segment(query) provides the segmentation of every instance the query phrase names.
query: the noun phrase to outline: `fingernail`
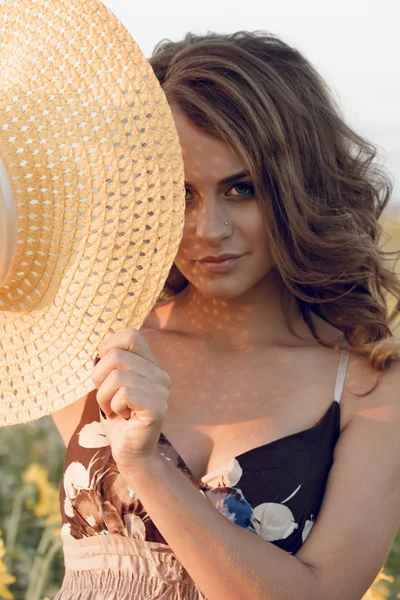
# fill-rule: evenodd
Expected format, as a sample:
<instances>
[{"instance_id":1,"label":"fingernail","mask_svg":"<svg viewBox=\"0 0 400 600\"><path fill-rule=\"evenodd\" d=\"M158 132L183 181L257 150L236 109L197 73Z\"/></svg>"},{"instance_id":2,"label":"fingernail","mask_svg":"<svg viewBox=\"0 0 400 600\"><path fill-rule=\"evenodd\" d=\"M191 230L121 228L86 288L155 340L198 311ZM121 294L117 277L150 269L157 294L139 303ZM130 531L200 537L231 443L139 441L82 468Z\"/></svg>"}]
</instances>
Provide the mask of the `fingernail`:
<instances>
[{"instance_id":1,"label":"fingernail","mask_svg":"<svg viewBox=\"0 0 400 600\"><path fill-rule=\"evenodd\" d=\"M99 409L101 414L104 419L107 419L107 417L103 410L101 408Z\"/></svg>"}]
</instances>

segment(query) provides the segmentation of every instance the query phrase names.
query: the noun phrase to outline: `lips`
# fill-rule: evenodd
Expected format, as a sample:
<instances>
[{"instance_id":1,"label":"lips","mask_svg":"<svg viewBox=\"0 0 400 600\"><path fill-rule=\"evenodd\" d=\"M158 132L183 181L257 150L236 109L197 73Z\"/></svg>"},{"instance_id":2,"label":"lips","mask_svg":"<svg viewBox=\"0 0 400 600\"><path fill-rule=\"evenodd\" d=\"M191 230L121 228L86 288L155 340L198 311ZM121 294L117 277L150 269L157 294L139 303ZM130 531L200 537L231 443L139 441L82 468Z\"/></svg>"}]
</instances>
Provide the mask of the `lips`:
<instances>
[{"instance_id":1,"label":"lips","mask_svg":"<svg viewBox=\"0 0 400 600\"><path fill-rule=\"evenodd\" d=\"M219 263L232 259L236 259L243 255L223 253L225 254L215 255L210 255L197 260L199 261L197 262L204 263Z\"/></svg>"},{"instance_id":2,"label":"lips","mask_svg":"<svg viewBox=\"0 0 400 600\"><path fill-rule=\"evenodd\" d=\"M234 267L243 257L245 255L232 254L225 253L218 255L211 255L204 257L197 262L202 271L209 274L220 275L229 273Z\"/></svg>"}]
</instances>

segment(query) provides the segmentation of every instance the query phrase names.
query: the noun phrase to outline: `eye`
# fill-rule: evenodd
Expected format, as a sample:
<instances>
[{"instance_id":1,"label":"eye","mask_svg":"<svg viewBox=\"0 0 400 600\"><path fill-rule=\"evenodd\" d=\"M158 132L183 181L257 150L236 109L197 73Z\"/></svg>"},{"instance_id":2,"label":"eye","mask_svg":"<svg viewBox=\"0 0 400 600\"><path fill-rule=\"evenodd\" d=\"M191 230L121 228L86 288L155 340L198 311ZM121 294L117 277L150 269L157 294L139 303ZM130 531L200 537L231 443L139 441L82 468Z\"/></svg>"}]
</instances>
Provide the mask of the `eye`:
<instances>
[{"instance_id":1,"label":"eye","mask_svg":"<svg viewBox=\"0 0 400 600\"><path fill-rule=\"evenodd\" d=\"M244 183L238 183L229 188L226 194L227 195L241 199L254 198L254 192L255 194L254 186L250 183L242 182Z\"/></svg>"},{"instance_id":2,"label":"eye","mask_svg":"<svg viewBox=\"0 0 400 600\"><path fill-rule=\"evenodd\" d=\"M185 198L186 204L190 203L193 199L194 198L193 193L189 190L191 189L185 188Z\"/></svg>"}]
</instances>

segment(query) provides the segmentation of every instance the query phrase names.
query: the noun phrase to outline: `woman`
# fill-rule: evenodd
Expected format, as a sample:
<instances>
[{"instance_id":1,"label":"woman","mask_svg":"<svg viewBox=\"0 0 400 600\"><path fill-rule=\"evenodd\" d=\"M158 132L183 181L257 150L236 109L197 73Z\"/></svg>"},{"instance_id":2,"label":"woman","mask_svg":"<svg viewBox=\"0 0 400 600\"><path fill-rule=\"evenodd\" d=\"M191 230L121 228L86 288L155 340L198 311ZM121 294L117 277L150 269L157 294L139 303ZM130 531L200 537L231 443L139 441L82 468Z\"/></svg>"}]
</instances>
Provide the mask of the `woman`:
<instances>
[{"instance_id":1,"label":"woman","mask_svg":"<svg viewBox=\"0 0 400 600\"><path fill-rule=\"evenodd\" d=\"M150 60L172 108L183 152L187 200L184 234L163 300L157 304L140 332L130 330L111 335L101 346L92 377L98 391L53 417L68 448L61 496L67 572L59 598L196 598L240 600L359 600L386 559L400 519L400 417L398 347L391 330L398 306L388 315L386 293L399 297L399 283L379 245L381 232L378 219L391 194L386 176L374 166L374 149L345 125L321 79L303 56L275 37L262 34L239 33L228 36L187 36L181 43L161 43Z\"/></svg>"}]
</instances>

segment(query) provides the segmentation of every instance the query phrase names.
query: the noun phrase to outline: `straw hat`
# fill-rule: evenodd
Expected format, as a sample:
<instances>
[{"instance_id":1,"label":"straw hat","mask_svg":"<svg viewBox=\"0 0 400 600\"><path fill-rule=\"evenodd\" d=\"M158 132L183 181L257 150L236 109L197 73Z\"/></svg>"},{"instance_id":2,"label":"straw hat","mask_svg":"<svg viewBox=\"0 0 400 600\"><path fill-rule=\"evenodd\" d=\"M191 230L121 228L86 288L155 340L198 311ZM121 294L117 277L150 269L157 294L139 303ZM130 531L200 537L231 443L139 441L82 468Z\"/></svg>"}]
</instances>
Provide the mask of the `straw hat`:
<instances>
[{"instance_id":1,"label":"straw hat","mask_svg":"<svg viewBox=\"0 0 400 600\"><path fill-rule=\"evenodd\" d=\"M178 138L167 101L151 68L132 38L112 13L96 0L0 0L0 258L0 426L30 421L65 407L94 389L91 374L99 343L110 333L130 327L139 328L153 306L165 282L181 239L184 214L183 164Z\"/></svg>"}]
</instances>

